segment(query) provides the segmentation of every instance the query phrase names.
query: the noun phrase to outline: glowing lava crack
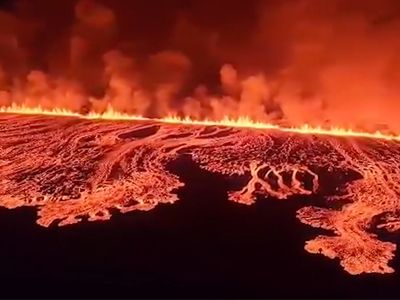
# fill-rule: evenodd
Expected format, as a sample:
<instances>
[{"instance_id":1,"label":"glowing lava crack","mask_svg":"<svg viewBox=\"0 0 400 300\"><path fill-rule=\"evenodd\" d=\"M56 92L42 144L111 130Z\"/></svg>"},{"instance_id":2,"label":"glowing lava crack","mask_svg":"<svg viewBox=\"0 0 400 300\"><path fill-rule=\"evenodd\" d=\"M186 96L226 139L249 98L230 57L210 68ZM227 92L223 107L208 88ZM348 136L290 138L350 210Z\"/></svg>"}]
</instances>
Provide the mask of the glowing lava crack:
<instances>
[{"instance_id":1,"label":"glowing lava crack","mask_svg":"<svg viewBox=\"0 0 400 300\"><path fill-rule=\"evenodd\" d=\"M297 216L300 221L311 226L326 229L333 234L319 236L307 242L305 249L312 253L320 253L330 258L338 258L344 269L351 274L370 273L389 273L394 271L388 264L393 257L396 245L389 242L383 242L372 232L375 227L392 231L400 230L400 144L397 138L370 138L366 135L344 137L331 135L302 135L295 130L255 130L243 128L213 126L205 128L205 124L200 122L195 126L168 124L169 119L158 122L104 120L100 122L67 114L66 117L0 114L0 205L9 208L24 206L33 206L38 208L38 225L47 226L57 221L60 226L75 223L87 217L91 221L109 219L112 207L124 212L136 210L150 210L160 203L172 203L178 200L175 192L177 188L183 185L176 176L167 170L167 164L183 154L191 155L192 159L208 171L228 175L246 174L249 181L242 189L228 192L229 199L238 203L251 204L260 196L284 199L294 195L304 195L317 194L326 198L326 207L304 207L298 211ZM336 184L325 179L341 177L345 182ZM347 201L340 209L329 208L339 201ZM334 185L335 193L326 192L333 189L328 184ZM351 179L345 174L354 174Z\"/></svg>"}]
</instances>

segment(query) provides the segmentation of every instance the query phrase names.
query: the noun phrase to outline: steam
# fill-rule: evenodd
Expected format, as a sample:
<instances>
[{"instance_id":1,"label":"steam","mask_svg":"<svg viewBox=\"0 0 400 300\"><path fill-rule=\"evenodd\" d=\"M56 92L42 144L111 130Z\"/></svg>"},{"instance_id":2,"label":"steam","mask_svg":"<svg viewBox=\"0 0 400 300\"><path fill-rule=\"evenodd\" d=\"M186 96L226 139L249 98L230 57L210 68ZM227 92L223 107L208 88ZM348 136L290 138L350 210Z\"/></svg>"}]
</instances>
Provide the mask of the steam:
<instances>
[{"instance_id":1,"label":"steam","mask_svg":"<svg viewBox=\"0 0 400 300\"><path fill-rule=\"evenodd\" d=\"M255 120L296 125L307 123L311 125L331 125L355 128L400 131L397 113L400 108L400 42L398 35L400 28L400 4L395 0L351 0L247 1L229 10L228 3L203 0L183 8L172 0L156 9L141 1L135 3L85 0L64 2L62 9L53 7L49 1L39 0L35 10L29 7L29 1L17 1L15 7L7 12L0 12L0 105L21 104L50 108L59 107L81 112L93 111L100 112L111 106L118 111L153 117L174 114L200 118L219 119L226 116L234 117L247 116Z\"/></svg>"}]
</instances>

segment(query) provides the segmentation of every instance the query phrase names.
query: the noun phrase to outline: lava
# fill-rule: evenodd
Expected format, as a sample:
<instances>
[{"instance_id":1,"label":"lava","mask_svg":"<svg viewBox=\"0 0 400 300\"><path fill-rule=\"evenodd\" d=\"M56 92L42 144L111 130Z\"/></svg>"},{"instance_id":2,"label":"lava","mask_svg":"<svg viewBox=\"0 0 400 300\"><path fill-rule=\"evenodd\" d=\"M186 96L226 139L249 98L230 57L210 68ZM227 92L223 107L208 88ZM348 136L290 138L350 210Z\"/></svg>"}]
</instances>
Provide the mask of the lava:
<instances>
[{"instance_id":1,"label":"lava","mask_svg":"<svg viewBox=\"0 0 400 300\"><path fill-rule=\"evenodd\" d=\"M37 224L47 227L54 223L62 226L83 221L107 220L111 218L111 209L117 209L123 213L138 210L151 210L159 204L173 203L178 200L176 190L184 184L168 168L169 163L184 155L189 155L202 169L227 176L244 175L248 180L241 189L226 192L228 200L249 206L261 197L284 200L297 195L316 195L326 200L324 207L308 206L297 211L297 218L303 223L329 231L305 243L306 251L338 259L343 268L351 274L370 273L390 273L395 271L389 264L397 246L393 243L379 240L373 229L400 230L400 167L400 145L398 136L306 127L296 128L283 128L273 125L253 122L248 119L214 121L196 121L176 118L152 119L121 114L110 110L103 114L80 114L64 110L31 109L15 106L0 108L0 206L12 209L23 206L35 207L38 212ZM347 204L336 208L344 199ZM347 174L356 174L351 179Z\"/></svg>"},{"instance_id":2,"label":"lava","mask_svg":"<svg viewBox=\"0 0 400 300\"><path fill-rule=\"evenodd\" d=\"M182 118L177 116L169 116L162 118L148 118L138 115L131 115L117 111L110 106L102 113L90 112L87 114L82 114L62 108L45 109L39 106L35 107L30 107L22 105L13 104L12 105L0 107L0 113L20 114L74 117L93 120L139 121L152 121L164 123L203 126L216 126L246 128L277 130L294 133L303 134L325 135L349 137L360 137L376 139L391 140L396 140L400 141L400 135L390 134L383 133L379 131L371 132L356 131L351 129L336 127L327 128L310 126L306 124L299 127L284 127L274 124L255 121L248 117L240 117L236 119L227 116L219 120L196 120L189 117Z\"/></svg>"}]
</instances>

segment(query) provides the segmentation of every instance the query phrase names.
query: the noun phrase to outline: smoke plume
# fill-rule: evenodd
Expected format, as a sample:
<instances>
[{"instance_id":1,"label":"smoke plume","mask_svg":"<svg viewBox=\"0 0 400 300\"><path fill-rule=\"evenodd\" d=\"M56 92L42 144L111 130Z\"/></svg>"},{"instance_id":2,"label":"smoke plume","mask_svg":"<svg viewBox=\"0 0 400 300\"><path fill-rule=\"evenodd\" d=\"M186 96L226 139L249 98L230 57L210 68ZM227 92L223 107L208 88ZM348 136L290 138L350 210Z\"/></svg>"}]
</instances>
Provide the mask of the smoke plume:
<instances>
[{"instance_id":1,"label":"smoke plume","mask_svg":"<svg viewBox=\"0 0 400 300\"><path fill-rule=\"evenodd\" d=\"M72 1L22 0L12 1L0 11L0 105L21 104L51 108L67 108L78 112L103 111L111 106L118 111L148 116L184 115L196 118L214 118L247 116L255 120L296 125L332 125L354 128L400 131L400 123L397 119L397 112L400 108L400 38L400 3L396 0L297 0L275 1L251 0L234 4L230 1L194 0L133 1L89 0Z\"/></svg>"}]
</instances>

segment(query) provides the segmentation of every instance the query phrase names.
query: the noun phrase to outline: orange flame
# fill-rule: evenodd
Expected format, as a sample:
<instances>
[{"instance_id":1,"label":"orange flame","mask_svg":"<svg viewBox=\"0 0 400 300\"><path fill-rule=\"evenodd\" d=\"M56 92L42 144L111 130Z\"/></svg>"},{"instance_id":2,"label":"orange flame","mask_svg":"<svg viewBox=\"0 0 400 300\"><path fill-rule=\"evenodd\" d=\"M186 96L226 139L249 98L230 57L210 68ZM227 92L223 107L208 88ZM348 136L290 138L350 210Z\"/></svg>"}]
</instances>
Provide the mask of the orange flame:
<instances>
[{"instance_id":1,"label":"orange flame","mask_svg":"<svg viewBox=\"0 0 400 300\"><path fill-rule=\"evenodd\" d=\"M73 117L94 120L109 120L132 121L151 121L172 124L176 124L204 126L217 126L230 127L275 130L286 132L302 134L315 135L341 136L346 137L358 137L376 139L400 141L400 134L389 134L378 131L372 132L357 131L350 129L335 127L324 128L319 126L315 127L307 124L297 127L284 127L274 124L255 121L245 116L234 119L227 116L220 120L196 120L189 117L182 118L177 116L169 116L162 118L149 118L138 115L131 115L126 113L122 113L115 110L109 105L103 113L90 112L87 114L82 114L66 109L61 108L45 109L40 106L34 107L30 107L13 103L12 105L0 107L0 113L11 114L40 115L68 117Z\"/></svg>"}]
</instances>

